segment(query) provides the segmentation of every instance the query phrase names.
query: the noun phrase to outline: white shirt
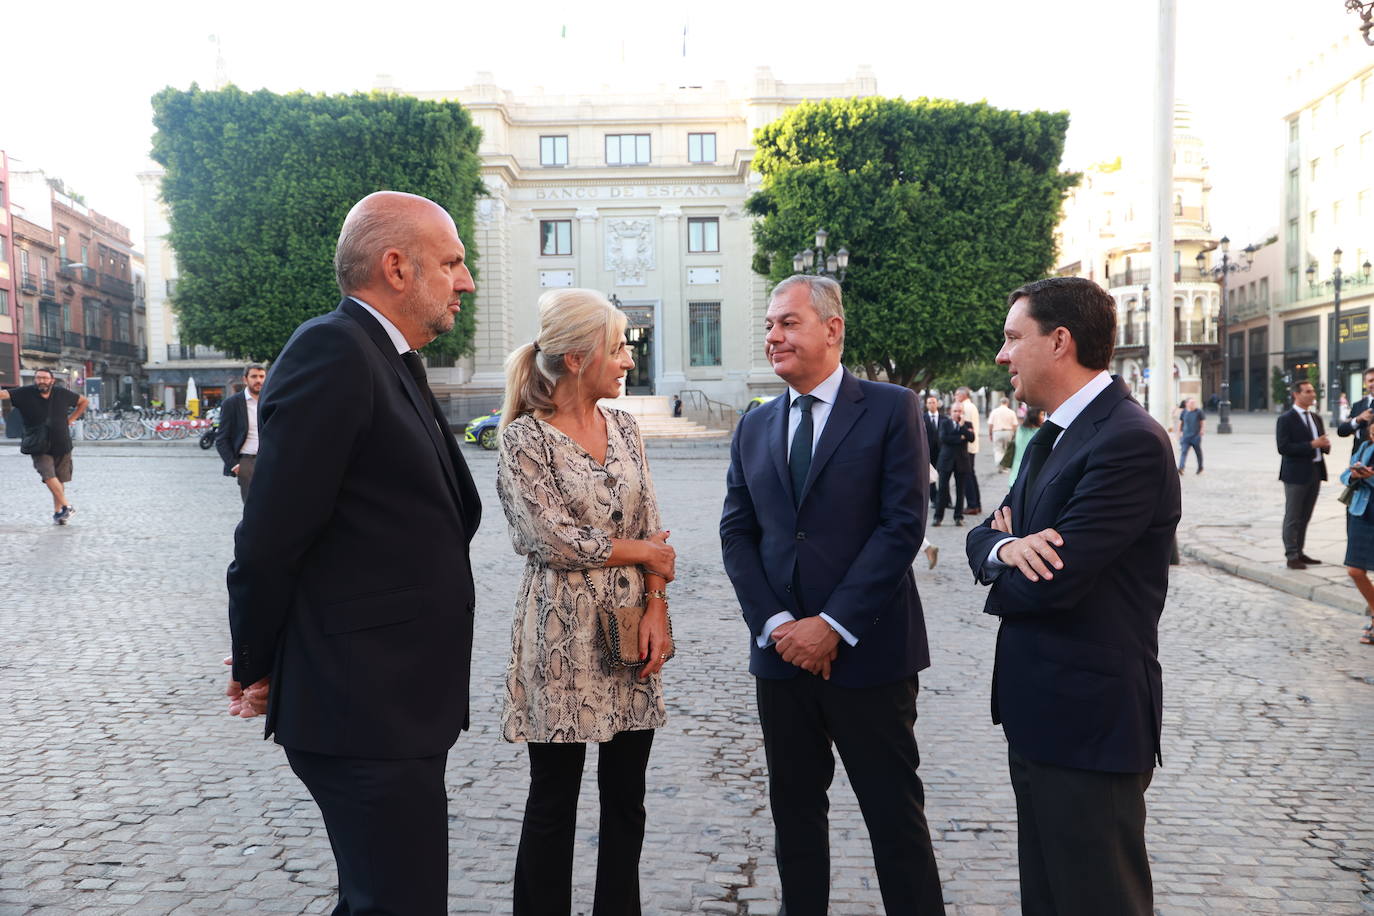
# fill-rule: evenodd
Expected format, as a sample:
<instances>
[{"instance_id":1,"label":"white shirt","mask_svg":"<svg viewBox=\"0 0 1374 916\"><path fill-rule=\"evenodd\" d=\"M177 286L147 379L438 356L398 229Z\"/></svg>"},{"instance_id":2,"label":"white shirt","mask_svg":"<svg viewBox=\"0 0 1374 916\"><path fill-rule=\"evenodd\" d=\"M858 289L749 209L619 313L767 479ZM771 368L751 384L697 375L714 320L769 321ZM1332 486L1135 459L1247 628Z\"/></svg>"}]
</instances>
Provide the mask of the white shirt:
<instances>
[{"instance_id":1,"label":"white shirt","mask_svg":"<svg viewBox=\"0 0 1374 916\"><path fill-rule=\"evenodd\" d=\"M364 308L376 319L387 333L393 344L398 354L408 352L412 348L401 333L390 320L373 307L356 296L350 296L351 299Z\"/></svg>"},{"instance_id":2,"label":"white shirt","mask_svg":"<svg viewBox=\"0 0 1374 916\"><path fill-rule=\"evenodd\" d=\"M258 428L258 398L252 395L250 390L244 389L248 427L246 437L240 451L240 455L256 456L259 445Z\"/></svg>"},{"instance_id":3,"label":"white shirt","mask_svg":"<svg viewBox=\"0 0 1374 916\"><path fill-rule=\"evenodd\" d=\"M1311 410L1294 406L1294 409L1299 412L1311 435L1311 440L1315 440L1318 436L1317 428L1312 416ZM1320 449L1313 449L1313 462L1317 463L1322 461L1322 453Z\"/></svg>"},{"instance_id":4,"label":"white shirt","mask_svg":"<svg viewBox=\"0 0 1374 916\"><path fill-rule=\"evenodd\" d=\"M1061 430L1052 447L1056 446L1070 426L1090 403L1112 383L1112 377L1108 371L1102 370L1088 382L1066 400L1051 414L1047 417L1047 421L1059 426ZM997 555L1001 547L1016 537L1006 537L995 543L988 557L987 565L990 570L999 570L1009 565L1002 562Z\"/></svg>"},{"instance_id":5,"label":"white shirt","mask_svg":"<svg viewBox=\"0 0 1374 916\"><path fill-rule=\"evenodd\" d=\"M811 406L813 429L812 452L819 442L825 425L837 396L844 373L844 367L839 365L834 372L809 392L804 392L818 399ZM796 401L803 393L789 386L788 392L789 402L788 426L789 460L792 445L801 416L801 410ZM757 642L760 648L766 647L771 640L772 631L781 624L796 619L790 612L783 611L774 615L766 622ZM819 615L851 646L857 645L857 639L823 610Z\"/></svg>"}]
</instances>

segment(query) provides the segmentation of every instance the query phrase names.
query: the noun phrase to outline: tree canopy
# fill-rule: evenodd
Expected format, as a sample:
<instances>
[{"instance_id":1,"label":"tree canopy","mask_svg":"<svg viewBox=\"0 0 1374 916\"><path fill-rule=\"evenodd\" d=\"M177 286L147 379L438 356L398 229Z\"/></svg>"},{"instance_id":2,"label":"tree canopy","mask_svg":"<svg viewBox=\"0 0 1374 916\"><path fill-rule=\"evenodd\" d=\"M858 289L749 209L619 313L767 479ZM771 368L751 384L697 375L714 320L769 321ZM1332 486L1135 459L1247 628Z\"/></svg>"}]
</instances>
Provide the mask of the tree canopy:
<instances>
[{"instance_id":1,"label":"tree canopy","mask_svg":"<svg viewBox=\"0 0 1374 916\"><path fill-rule=\"evenodd\" d=\"M849 249L850 261L844 284L846 319L846 363L917 389L970 363L989 361L999 347L1007 293L1023 283L1042 277L1053 267L1055 230L1065 192L1077 182L1078 175L1059 171L1068 113L1004 111L991 106L922 98L914 101L869 97L804 103L757 132L754 166L763 176L763 187L749 201L749 210L757 216L755 270L779 281L792 272L792 254L811 245L816 228L829 230L828 250Z\"/></svg>"},{"instance_id":2,"label":"tree canopy","mask_svg":"<svg viewBox=\"0 0 1374 916\"><path fill-rule=\"evenodd\" d=\"M338 233L349 207L370 192L386 189L415 193L436 201L453 216L471 261L477 259L472 240L474 199L482 190L477 149L481 134L461 105L387 94L334 96L243 91L234 87L206 92L193 85L187 92L168 87L154 96L153 158L166 169L161 192L170 214L169 242L177 258L178 278L172 304L179 321L182 342L208 345L246 358L273 359L300 322L332 309L339 297L331 264ZM472 296L466 296L456 327L425 348L430 355L456 356L470 351L475 322Z\"/></svg>"}]
</instances>

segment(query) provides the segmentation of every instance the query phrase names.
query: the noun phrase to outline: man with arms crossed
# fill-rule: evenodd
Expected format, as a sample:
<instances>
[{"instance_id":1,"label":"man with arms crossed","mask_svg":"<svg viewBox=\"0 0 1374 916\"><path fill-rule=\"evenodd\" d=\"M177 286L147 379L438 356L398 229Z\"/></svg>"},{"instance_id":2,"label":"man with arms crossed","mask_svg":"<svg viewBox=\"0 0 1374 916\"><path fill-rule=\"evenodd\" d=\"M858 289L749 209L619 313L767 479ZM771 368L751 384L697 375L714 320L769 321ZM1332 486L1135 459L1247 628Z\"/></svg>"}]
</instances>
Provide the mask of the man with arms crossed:
<instances>
[{"instance_id":1,"label":"man with arms crossed","mask_svg":"<svg viewBox=\"0 0 1374 916\"><path fill-rule=\"evenodd\" d=\"M259 442L258 429L258 409L259 397L266 375L265 369L259 364L250 364L244 369L244 390L227 397L220 407L220 423L216 436L215 444L224 464L224 476L237 478L242 502L246 503L254 469Z\"/></svg>"},{"instance_id":2,"label":"man with arms crossed","mask_svg":"<svg viewBox=\"0 0 1374 916\"><path fill-rule=\"evenodd\" d=\"M72 442L70 428L84 413L89 403L87 398L65 387L56 387L54 374L49 369L41 368L34 372L34 385L0 390L0 400L10 399L21 414L26 430L45 423L48 428L48 447L44 453L31 455L33 466L52 495L54 509L52 519L54 524L65 525L76 509L66 501L65 486L72 478Z\"/></svg>"},{"instance_id":3,"label":"man with arms crossed","mask_svg":"<svg viewBox=\"0 0 1374 916\"><path fill-rule=\"evenodd\" d=\"M443 915L447 904L448 830L444 772L447 752L468 723L468 689L474 602L468 547L480 519L480 502L467 468L426 382L417 349L453 327L461 293L475 289L452 218L437 204L414 195L378 191L355 204L344 222L335 257L335 273L345 298L334 311L306 322L296 331L271 369L260 406L260 449L228 576L233 675L228 689L231 715L267 714L266 735L274 735L321 810L337 864L340 898L335 914Z\"/></svg>"},{"instance_id":4,"label":"man with arms crossed","mask_svg":"<svg viewBox=\"0 0 1374 916\"><path fill-rule=\"evenodd\" d=\"M966 541L969 563L978 581L991 586L984 611L1000 617L992 691L993 721L1004 725L1018 819L1021 898L1023 913L1091 916L1152 913L1152 885L1145 843L1145 793L1159 758L1163 684L1157 654L1157 626L1166 596L1170 555L1180 512L1179 481L1167 432L1130 397L1125 384L1107 374L1115 337L1115 302L1102 288L1084 278L1051 278L1026 285L1011 293L998 364L1008 366L1017 398L1049 414L1028 447L1008 498Z\"/></svg>"},{"instance_id":5,"label":"man with arms crossed","mask_svg":"<svg viewBox=\"0 0 1374 916\"><path fill-rule=\"evenodd\" d=\"M734 437L721 528L724 562L750 631L750 658L766 754L784 913L788 916L823 916L828 908L830 870L826 795L835 771L832 746L838 748L868 827L885 910L891 914L944 913L942 896L926 818L915 735L918 672L929 666L925 626L911 565L924 535L929 462L916 395L906 388L860 380L840 366L845 326L839 285L828 278L797 275L775 287L766 315L766 353L775 371L789 385L789 393L745 415Z\"/></svg>"}]
</instances>

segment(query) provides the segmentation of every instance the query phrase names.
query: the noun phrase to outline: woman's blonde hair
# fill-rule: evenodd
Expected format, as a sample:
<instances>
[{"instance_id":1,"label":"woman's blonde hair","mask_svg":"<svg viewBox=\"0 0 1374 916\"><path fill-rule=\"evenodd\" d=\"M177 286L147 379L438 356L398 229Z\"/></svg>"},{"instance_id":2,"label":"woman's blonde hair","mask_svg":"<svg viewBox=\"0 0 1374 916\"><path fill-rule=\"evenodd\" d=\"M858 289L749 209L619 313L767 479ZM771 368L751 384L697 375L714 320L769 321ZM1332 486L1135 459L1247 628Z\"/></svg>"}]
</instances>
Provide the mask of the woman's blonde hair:
<instances>
[{"instance_id":1,"label":"woman's blonde hair","mask_svg":"<svg viewBox=\"0 0 1374 916\"><path fill-rule=\"evenodd\" d=\"M614 306L599 292L587 289L565 288L547 292L539 298L539 330L535 341L521 345L509 354L505 362L506 391L502 411L501 428L528 411L538 418L546 418L554 413L553 390L559 380L569 372L565 356L582 357L581 374L599 353L607 357L616 346L627 325L626 315Z\"/></svg>"}]
</instances>

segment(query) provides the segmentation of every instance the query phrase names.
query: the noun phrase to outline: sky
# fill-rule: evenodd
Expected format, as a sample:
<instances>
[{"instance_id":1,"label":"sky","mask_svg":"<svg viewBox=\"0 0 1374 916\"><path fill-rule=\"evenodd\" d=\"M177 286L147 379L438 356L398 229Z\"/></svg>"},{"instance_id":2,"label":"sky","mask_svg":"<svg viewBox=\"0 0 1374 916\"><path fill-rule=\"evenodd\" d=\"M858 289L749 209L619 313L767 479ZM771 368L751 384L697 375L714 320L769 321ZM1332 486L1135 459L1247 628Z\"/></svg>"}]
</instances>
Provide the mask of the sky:
<instances>
[{"instance_id":1,"label":"sky","mask_svg":"<svg viewBox=\"0 0 1374 916\"><path fill-rule=\"evenodd\" d=\"M1148 170L1156 67L1156 2L1065 0L993 4L914 1L896 5L863 0L840 4L801 0L780 4L695 0L686 12L650 4L476 3L409 0L393 5L343 0L243 0L224 2L72 0L60 17L33 3L7 13L8 102L0 121L0 143L15 168L40 168L83 196L92 208L131 227L136 246L142 248L143 216L137 173L150 166L151 96L163 87L215 86L219 54L230 81L247 90L334 92L367 91L386 73L398 90L459 89L487 70L504 89L649 91L659 85L726 83L744 86L756 67L766 66L783 82L825 82L849 79L861 64L871 66L881 95L983 101L1009 109L1069 110L1072 119L1063 165L1072 170L1117 157ZM1284 78L1326 44L1358 31L1359 17L1344 11L1344 0L1177 0L1177 99L1188 104L1211 165L1213 230L1237 240L1260 240L1277 229L1283 168Z\"/></svg>"}]
</instances>

